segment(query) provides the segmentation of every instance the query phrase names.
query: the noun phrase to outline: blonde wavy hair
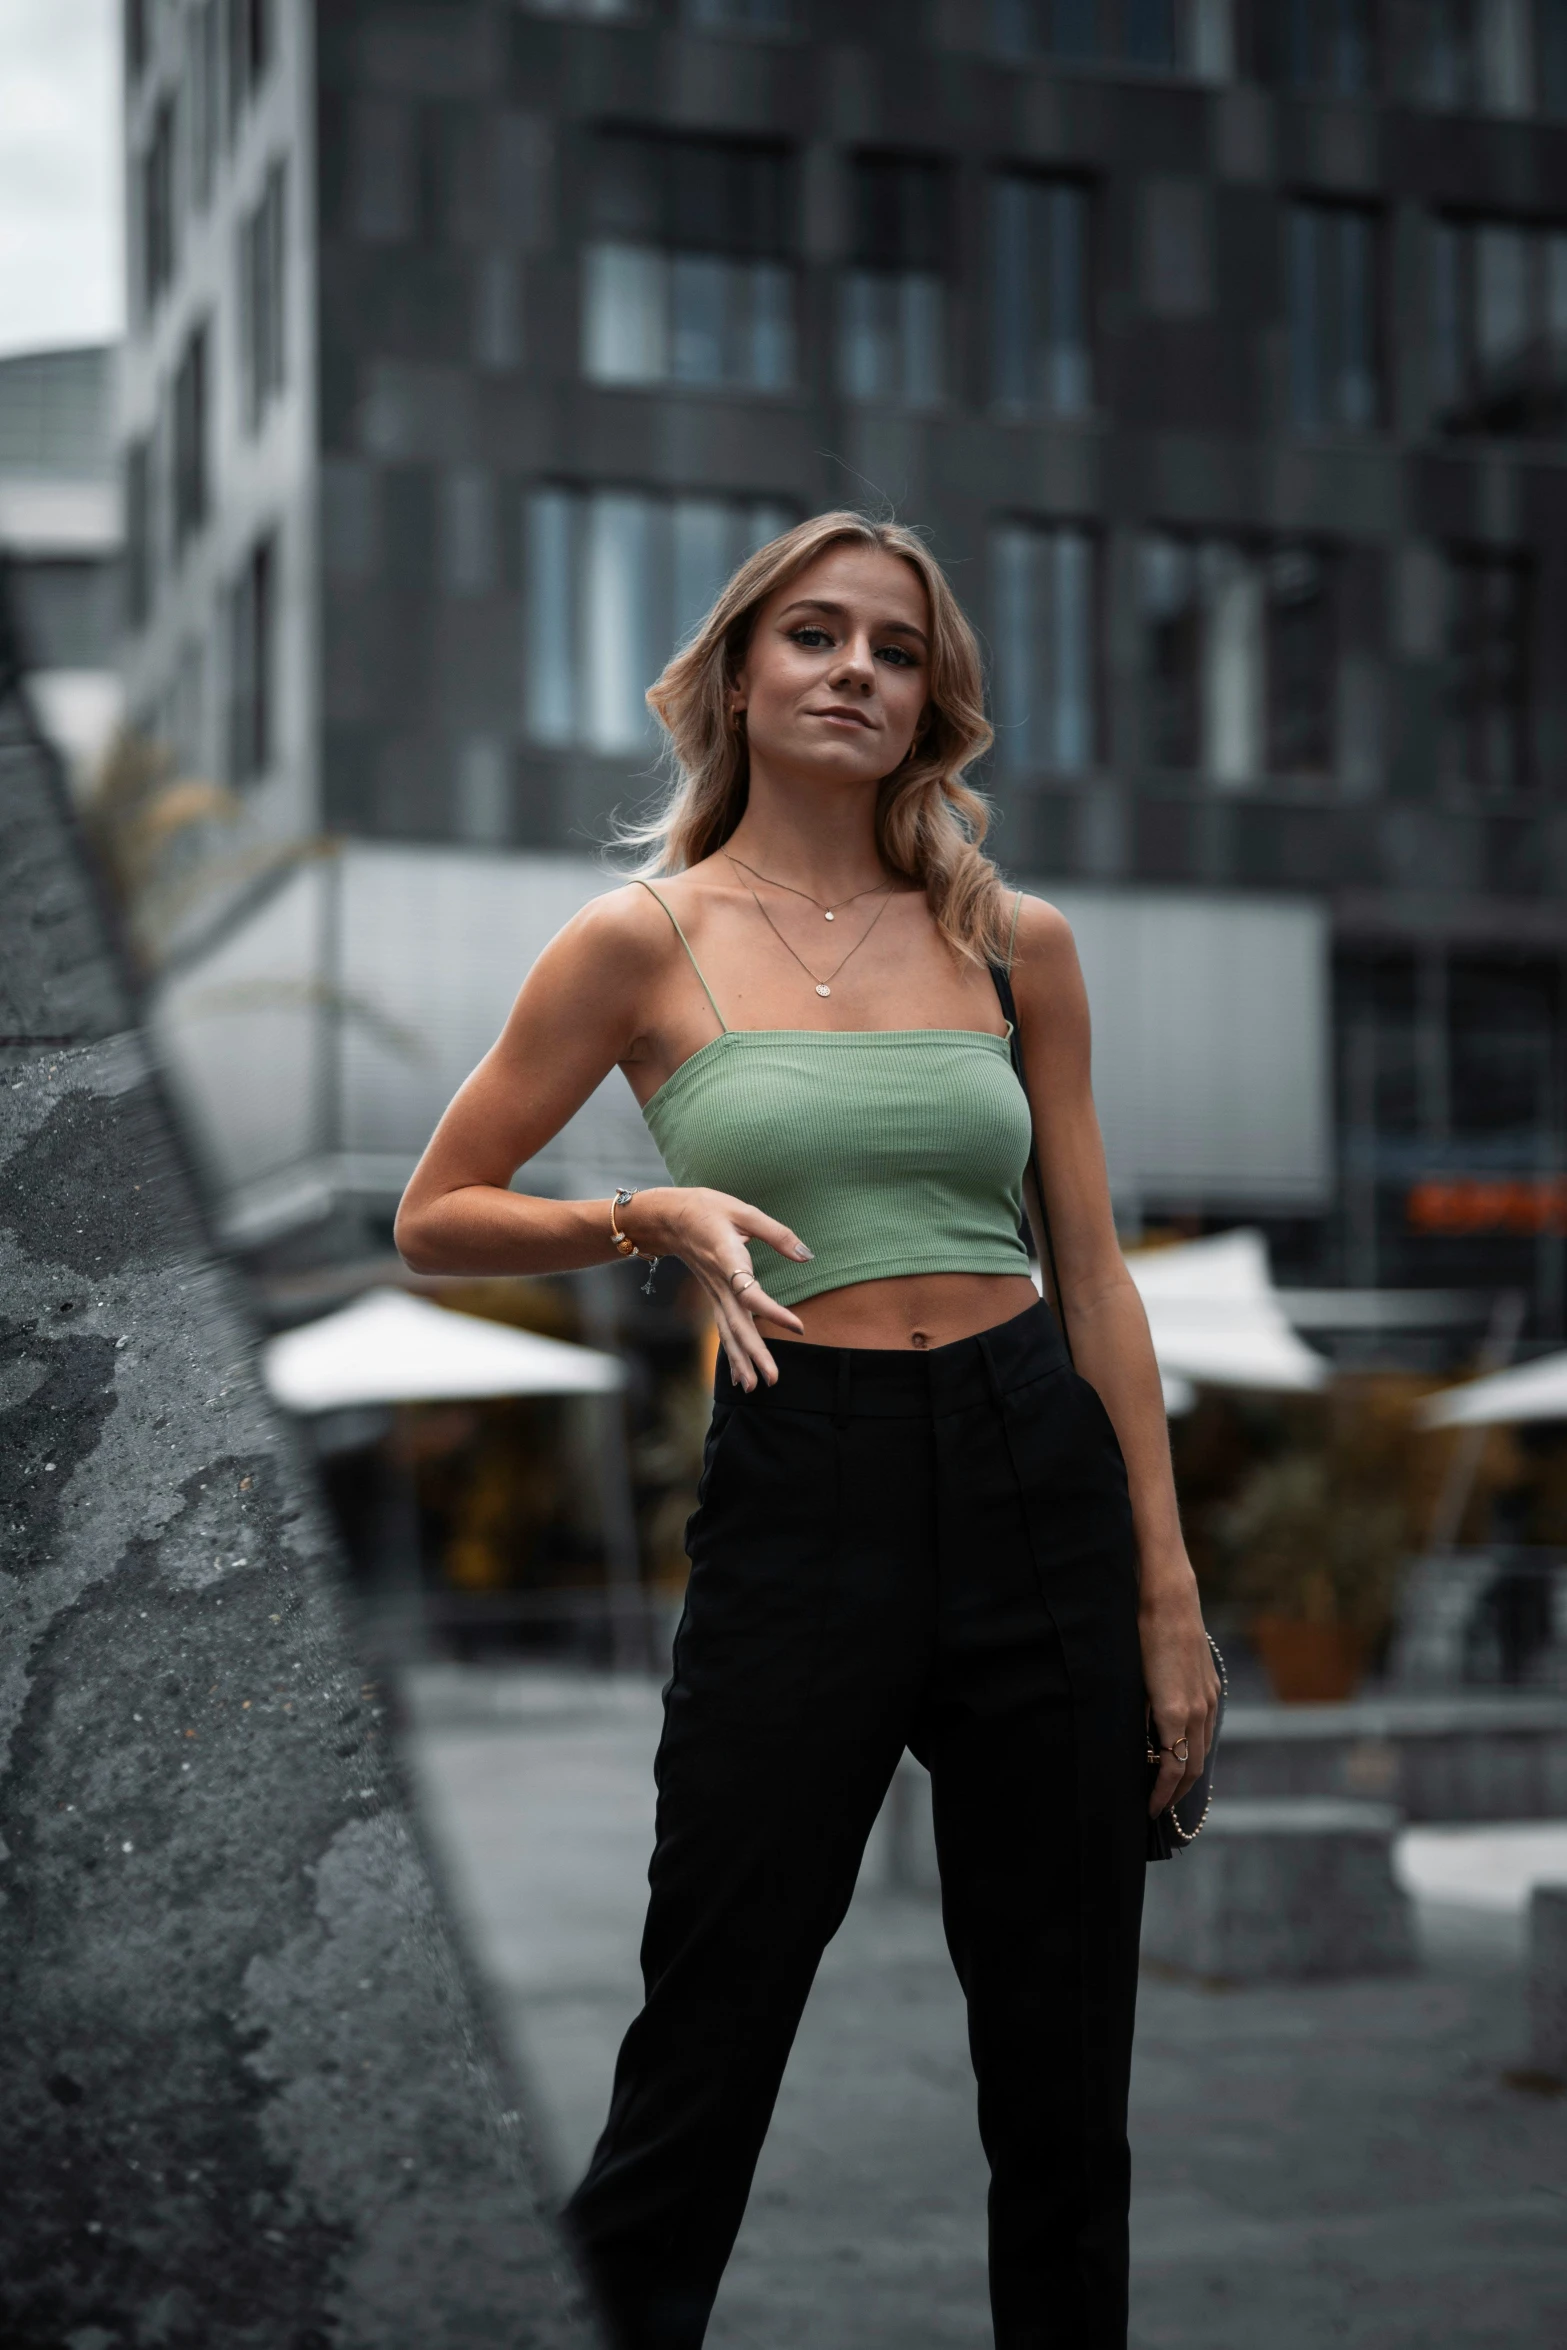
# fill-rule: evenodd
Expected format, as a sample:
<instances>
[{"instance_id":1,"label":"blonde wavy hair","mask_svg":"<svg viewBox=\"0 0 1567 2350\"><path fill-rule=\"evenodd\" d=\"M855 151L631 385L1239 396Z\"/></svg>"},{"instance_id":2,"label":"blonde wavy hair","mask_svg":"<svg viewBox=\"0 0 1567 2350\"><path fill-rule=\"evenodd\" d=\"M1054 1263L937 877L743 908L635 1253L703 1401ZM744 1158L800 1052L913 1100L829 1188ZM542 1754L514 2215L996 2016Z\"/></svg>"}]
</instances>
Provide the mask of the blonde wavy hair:
<instances>
[{"instance_id":1,"label":"blonde wavy hair","mask_svg":"<svg viewBox=\"0 0 1567 2350\"><path fill-rule=\"evenodd\" d=\"M683 870L714 854L733 833L748 804L749 756L745 730L731 720L727 699L748 651L758 610L774 593L833 545L846 543L887 552L909 563L924 584L931 616L928 704L908 756L880 783L875 814L877 846L887 865L923 888L939 929L960 955L989 962L1006 960L1011 914L996 867L981 849L991 817L987 800L963 779L965 771L994 739L984 712L982 663L976 636L933 555L914 531L839 509L810 518L761 547L737 569L692 637L672 658L645 697L664 730L675 783L663 806L646 822L621 828L617 844L641 854L634 870L650 876Z\"/></svg>"}]
</instances>

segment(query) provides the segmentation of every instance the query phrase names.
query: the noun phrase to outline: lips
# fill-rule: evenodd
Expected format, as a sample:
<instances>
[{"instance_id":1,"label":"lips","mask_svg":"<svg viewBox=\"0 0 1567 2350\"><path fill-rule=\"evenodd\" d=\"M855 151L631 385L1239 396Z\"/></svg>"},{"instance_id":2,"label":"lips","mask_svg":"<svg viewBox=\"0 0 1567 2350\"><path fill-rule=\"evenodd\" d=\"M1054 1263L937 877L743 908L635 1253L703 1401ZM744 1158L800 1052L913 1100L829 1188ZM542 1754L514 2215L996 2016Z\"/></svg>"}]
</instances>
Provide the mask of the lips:
<instances>
[{"instance_id":1,"label":"lips","mask_svg":"<svg viewBox=\"0 0 1567 2350\"><path fill-rule=\"evenodd\" d=\"M854 709L835 707L823 710L808 712L804 714L842 722L852 723L872 731L872 721L862 713Z\"/></svg>"}]
</instances>

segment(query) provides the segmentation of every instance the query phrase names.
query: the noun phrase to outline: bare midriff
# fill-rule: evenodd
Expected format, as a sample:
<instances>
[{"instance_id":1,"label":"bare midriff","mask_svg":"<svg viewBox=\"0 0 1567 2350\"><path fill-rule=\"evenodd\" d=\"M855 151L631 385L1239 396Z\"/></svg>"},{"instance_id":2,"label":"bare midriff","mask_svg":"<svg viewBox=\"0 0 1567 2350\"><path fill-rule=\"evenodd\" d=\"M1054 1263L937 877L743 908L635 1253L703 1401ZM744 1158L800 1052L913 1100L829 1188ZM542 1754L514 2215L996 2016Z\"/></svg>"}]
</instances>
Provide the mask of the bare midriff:
<instances>
[{"instance_id":1,"label":"bare midriff","mask_svg":"<svg viewBox=\"0 0 1567 2350\"><path fill-rule=\"evenodd\" d=\"M802 1301L794 1308L803 1326L803 1341L826 1346L922 1351L955 1342L1007 1321L1036 1303L1038 1294L1031 1277L999 1274L934 1273L891 1277L851 1284ZM765 1321L759 1326L770 1347L794 1342L794 1336Z\"/></svg>"}]
</instances>

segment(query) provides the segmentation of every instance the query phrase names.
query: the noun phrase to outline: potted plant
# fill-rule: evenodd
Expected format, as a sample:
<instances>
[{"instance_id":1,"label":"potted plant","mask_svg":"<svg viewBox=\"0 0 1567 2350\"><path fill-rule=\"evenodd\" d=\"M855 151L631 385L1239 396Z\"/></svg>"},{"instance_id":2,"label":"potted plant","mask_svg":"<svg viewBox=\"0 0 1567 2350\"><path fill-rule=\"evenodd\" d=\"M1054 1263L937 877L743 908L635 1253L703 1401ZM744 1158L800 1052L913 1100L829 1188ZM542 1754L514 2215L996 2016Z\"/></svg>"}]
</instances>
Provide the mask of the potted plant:
<instances>
[{"instance_id":1,"label":"potted plant","mask_svg":"<svg viewBox=\"0 0 1567 2350\"><path fill-rule=\"evenodd\" d=\"M1319 1449L1286 1451L1254 1469L1223 1516L1220 1531L1232 1563L1232 1592L1250 1612L1249 1632L1276 1696L1283 1702L1334 1702L1352 1695L1391 1619L1409 1536L1405 1501L1395 1482L1372 1477L1349 1448L1330 1440Z\"/></svg>"}]
</instances>

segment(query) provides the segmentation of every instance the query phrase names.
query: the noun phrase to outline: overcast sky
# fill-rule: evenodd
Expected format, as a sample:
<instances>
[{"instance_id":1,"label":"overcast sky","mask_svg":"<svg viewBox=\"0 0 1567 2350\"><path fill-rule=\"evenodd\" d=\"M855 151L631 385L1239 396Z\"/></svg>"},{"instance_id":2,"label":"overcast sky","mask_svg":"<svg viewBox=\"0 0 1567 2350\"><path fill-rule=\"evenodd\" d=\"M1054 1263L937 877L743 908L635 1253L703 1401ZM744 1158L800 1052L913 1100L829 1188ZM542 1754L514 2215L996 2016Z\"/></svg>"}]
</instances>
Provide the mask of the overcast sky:
<instances>
[{"instance_id":1,"label":"overcast sky","mask_svg":"<svg viewBox=\"0 0 1567 2350\"><path fill-rule=\"evenodd\" d=\"M118 0L0 0L0 353L104 339L119 333L123 321L118 111Z\"/></svg>"}]
</instances>

